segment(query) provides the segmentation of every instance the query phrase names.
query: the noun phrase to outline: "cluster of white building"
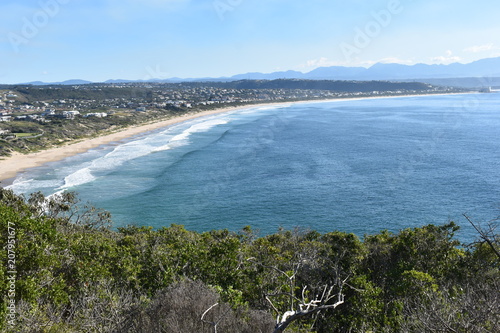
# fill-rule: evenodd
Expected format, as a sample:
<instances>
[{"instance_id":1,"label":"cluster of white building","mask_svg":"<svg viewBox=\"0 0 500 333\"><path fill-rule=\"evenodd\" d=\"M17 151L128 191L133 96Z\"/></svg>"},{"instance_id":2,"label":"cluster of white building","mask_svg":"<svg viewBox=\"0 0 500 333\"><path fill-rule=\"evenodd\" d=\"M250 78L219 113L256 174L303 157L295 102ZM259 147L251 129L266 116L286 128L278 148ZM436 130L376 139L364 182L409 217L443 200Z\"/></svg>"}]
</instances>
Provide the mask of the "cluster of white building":
<instances>
[{"instance_id":1,"label":"cluster of white building","mask_svg":"<svg viewBox=\"0 0 500 333\"><path fill-rule=\"evenodd\" d=\"M83 116L84 117L92 117L103 118L108 116L108 114L104 112L99 112L101 113L88 113Z\"/></svg>"}]
</instances>

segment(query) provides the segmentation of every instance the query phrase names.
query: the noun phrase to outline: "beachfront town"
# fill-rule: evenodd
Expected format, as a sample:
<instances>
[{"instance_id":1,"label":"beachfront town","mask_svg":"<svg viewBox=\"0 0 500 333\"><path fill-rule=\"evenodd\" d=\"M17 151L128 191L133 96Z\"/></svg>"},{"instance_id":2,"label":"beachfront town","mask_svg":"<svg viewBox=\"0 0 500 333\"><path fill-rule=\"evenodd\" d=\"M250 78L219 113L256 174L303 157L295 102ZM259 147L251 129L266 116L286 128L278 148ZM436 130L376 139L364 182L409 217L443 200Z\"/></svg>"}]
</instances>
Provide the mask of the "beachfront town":
<instances>
[{"instance_id":1,"label":"beachfront town","mask_svg":"<svg viewBox=\"0 0 500 333\"><path fill-rule=\"evenodd\" d=\"M73 120L81 117L102 118L118 113L159 111L163 110L178 111L189 111L193 109L209 109L223 106L286 101L324 99L393 95L451 92L454 88L449 88L429 86L427 90L401 89L390 91L338 91L315 89L240 89L210 86L201 84L197 85L140 83L125 83L121 84L99 84L64 86L14 86L7 89L0 89L0 122L19 121L49 122L55 118Z\"/></svg>"}]
</instances>

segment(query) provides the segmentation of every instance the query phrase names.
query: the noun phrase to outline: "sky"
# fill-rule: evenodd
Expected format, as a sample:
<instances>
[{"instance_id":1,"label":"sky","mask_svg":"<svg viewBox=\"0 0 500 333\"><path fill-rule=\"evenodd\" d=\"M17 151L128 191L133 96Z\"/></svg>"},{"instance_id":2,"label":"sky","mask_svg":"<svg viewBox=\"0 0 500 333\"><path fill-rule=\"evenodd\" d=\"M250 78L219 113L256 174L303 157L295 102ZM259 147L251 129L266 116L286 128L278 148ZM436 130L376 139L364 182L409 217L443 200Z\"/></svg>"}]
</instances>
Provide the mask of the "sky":
<instances>
[{"instance_id":1,"label":"sky","mask_svg":"<svg viewBox=\"0 0 500 333\"><path fill-rule=\"evenodd\" d=\"M113 79L143 80L148 79L220 77L251 72L266 73L289 70L305 72L324 66L357 66L368 67L378 62L409 64L423 63L430 64L468 63L480 59L500 56L500 2L496 0L223 0L1 0L0 5L0 82L9 84L35 81L56 82L71 79L80 79L97 82Z\"/></svg>"}]
</instances>

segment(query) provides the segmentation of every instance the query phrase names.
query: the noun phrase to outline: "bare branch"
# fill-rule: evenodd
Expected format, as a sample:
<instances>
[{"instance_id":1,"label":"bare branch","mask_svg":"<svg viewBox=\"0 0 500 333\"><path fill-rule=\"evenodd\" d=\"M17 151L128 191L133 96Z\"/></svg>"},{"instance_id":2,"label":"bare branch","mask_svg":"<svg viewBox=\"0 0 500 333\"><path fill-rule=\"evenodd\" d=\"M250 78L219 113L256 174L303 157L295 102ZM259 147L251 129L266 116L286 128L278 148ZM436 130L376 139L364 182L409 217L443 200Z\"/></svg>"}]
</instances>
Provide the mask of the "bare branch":
<instances>
[{"instance_id":1,"label":"bare branch","mask_svg":"<svg viewBox=\"0 0 500 333\"><path fill-rule=\"evenodd\" d=\"M305 309L307 310L293 312L293 311L285 313L282 318L277 324L273 333L281 333L293 322L303 317L308 316L326 309L334 309L340 305L344 303L344 295L340 293L338 295L338 300L336 303L332 304L323 305L315 307L312 309ZM316 300L312 302L317 302Z\"/></svg>"},{"instance_id":2,"label":"bare branch","mask_svg":"<svg viewBox=\"0 0 500 333\"><path fill-rule=\"evenodd\" d=\"M209 322L205 320L204 319L205 315L212 309L216 306L220 305L218 304L220 303L215 303L206 310L203 313L201 317L201 321L202 321L211 325L213 325L216 323L214 322Z\"/></svg>"},{"instance_id":3,"label":"bare branch","mask_svg":"<svg viewBox=\"0 0 500 333\"><path fill-rule=\"evenodd\" d=\"M481 239L483 239L490 247L499 259L500 259L500 251L498 250L494 240L494 229L491 225L489 231L484 231L482 227L481 227L479 223L475 223L465 214L463 214L463 215L479 234Z\"/></svg>"},{"instance_id":4,"label":"bare branch","mask_svg":"<svg viewBox=\"0 0 500 333\"><path fill-rule=\"evenodd\" d=\"M279 311L274 305L270 299L269 298L267 294L265 297L265 298L270 304L274 311L279 315L280 312Z\"/></svg>"}]
</instances>

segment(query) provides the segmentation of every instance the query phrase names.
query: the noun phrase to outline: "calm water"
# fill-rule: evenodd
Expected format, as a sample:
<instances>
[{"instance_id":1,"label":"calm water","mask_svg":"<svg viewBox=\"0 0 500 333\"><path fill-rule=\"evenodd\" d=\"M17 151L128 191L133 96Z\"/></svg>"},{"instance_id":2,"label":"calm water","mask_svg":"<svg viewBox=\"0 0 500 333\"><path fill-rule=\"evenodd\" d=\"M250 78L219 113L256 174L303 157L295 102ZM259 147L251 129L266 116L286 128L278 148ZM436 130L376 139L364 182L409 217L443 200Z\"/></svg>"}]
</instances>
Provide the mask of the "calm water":
<instances>
[{"instance_id":1,"label":"calm water","mask_svg":"<svg viewBox=\"0 0 500 333\"><path fill-rule=\"evenodd\" d=\"M111 212L116 227L133 224L161 227L176 223L197 231L226 228L237 231L248 224L263 234L275 232L280 226L289 229L299 226L324 232L340 230L361 235L387 229L392 231L431 223L440 224L453 220L463 227L459 237L468 241L474 234L461 214L466 212L477 221L488 221L500 215L500 94L475 94L471 95L433 96L314 103L255 108L194 120L103 147L27 172L17 179L12 187L18 193L41 191L48 195L65 190L77 191L82 199Z\"/></svg>"}]
</instances>

